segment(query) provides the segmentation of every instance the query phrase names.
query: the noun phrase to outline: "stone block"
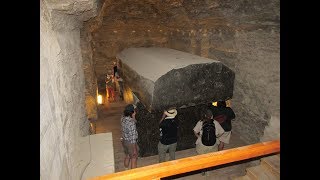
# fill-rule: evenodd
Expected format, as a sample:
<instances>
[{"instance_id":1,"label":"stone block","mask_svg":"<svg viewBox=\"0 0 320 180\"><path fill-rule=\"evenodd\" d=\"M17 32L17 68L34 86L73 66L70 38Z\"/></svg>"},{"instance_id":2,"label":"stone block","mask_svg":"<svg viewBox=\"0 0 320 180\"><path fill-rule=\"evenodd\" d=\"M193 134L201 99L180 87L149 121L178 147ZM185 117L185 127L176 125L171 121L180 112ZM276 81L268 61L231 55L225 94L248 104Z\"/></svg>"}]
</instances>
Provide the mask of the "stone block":
<instances>
[{"instance_id":1,"label":"stone block","mask_svg":"<svg viewBox=\"0 0 320 180\"><path fill-rule=\"evenodd\" d=\"M206 104L214 101L231 99L233 95L233 88L235 75L233 71L219 61L202 57L176 50L165 48L130 48L122 51L117 56L121 61L122 67L119 68L122 73L125 84L128 85L133 92L146 107L149 111L154 110L160 110L171 106L180 107L187 107L199 104Z\"/></svg>"}]
</instances>

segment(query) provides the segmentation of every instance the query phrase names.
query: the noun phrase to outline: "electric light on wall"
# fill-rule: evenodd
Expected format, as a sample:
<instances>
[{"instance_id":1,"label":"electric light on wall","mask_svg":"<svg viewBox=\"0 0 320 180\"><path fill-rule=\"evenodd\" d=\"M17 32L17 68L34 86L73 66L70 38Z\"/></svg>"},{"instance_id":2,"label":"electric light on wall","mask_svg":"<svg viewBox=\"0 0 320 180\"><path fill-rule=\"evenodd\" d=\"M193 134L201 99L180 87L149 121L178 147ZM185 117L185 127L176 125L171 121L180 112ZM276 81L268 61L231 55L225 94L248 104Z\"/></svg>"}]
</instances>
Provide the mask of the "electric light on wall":
<instances>
[{"instance_id":1,"label":"electric light on wall","mask_svg":"<svg viewBox=\"0 0 320 180\"><path fill-rule=\"evenodd\" d=\"M97 102L98 100L98 104L102 104L102 95L98 95Z\"/></svg>"},{"instance_id":2,"label":"electric light on wall","mask_svg":"<svg viewBox=\"0 0 320 180\"><path fill-rule=\"evenodd\" d=\"M229 99L230 100L226 100L226 107L231 107L231 100ZM217 102L212 102L213 107L214 106L217 106Z\"/></svg>"}]
</instances>

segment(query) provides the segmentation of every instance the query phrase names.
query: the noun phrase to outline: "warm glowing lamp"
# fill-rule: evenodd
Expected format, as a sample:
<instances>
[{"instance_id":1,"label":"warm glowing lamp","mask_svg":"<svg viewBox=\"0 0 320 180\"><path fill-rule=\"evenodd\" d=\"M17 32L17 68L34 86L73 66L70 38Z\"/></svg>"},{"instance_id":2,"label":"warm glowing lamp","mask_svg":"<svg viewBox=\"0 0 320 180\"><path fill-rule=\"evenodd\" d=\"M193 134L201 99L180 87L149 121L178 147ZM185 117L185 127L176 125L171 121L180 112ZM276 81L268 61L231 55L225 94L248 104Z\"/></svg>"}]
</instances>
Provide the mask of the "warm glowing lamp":
<instances>
[{"instance_id":1,"label":"warm glowing lamp","mask_svg":"<svg viewBox=\"0 0 320 180\"><path fill-rule=\"evenodd\" d=\"M102 104L102 95L98 95L98 100L97 98L98 104Z\"/></svg>"},{"instance_id":2,"label":"warm glowing lamp","mask_svg":"<svg viewBox=\"0 0 320 180\"><path fill-rule=\"evenodd\" d=\"M214 106L217 106L217 102L212 102L213 107Z\"/></svg>"},{"instance_id":3,"label":"warm glowing lamp","mask_svg":"<svg viewBox=\"0 0 320 180\"><path fill-rule=\"evenodd\" d=\"M226 103L226 107L231 107L231 100L230 99L225 101ZM217 106L217 102L212 102L213 107L214 106Z\"/></svg>"}]
</instances>

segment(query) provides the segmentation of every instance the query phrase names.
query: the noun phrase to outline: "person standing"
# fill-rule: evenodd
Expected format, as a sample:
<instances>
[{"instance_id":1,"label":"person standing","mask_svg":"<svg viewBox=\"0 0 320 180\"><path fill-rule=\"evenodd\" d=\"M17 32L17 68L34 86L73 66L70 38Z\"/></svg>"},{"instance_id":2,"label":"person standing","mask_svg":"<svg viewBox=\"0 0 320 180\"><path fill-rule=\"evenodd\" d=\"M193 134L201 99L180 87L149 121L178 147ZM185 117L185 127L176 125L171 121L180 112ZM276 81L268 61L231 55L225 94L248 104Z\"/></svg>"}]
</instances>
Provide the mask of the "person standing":
<instances>
[{"instance_id":1,"label":"person standing","mask_svg":"<svg viewBox=\"0 0 320 180\"><path fill-rule=\"evenodd\" d=\"M106 83L107 93L108 101L110 102L115 100L114 89L112 79L112 75L107 75L106 78Z\"/></svg>"},{"instance_id":2,"label":"person standing","mask_svg":"<svg viewBox=\"0 0 320 180\"><path fill-rule=\"evenodd\" d=\"M117 91L116 82L116 78L119 74L118 71L117 62L114 61L113 64L113 77L112 75L113 79L112 80L114 91Z\"/></svg>"},{"instance_id":3,"label":"person standing","mask_svg":"<svg viewBox=\"0 0 320 180\"><path fill-rule=\"evenodd\" d=\"M235 114L232 108L226 106L226 102L224 101L219 101L218 100L216 108L214 105L212 108L213 115L213 119L214 119L219 122L221 126L224 130L225 132L221 138L222 139L223 139L219 145L218 149L219 151L224 149L225 142L227 144L229 144L230 139L232 131L232 127L231 120L235 119Z\"/></svg>"},{"instance_id":4,"label":"person standing","mask_svg":"<svg viewBox=\"0 0 320 180\"><path fill-rule=\"evenodd\" d=\"M169 108L163 112L163 115L159 123L160 135L160 139L158 145L159 163L164 162L166 158L166 154L167 150L169 150L169 154L170 160L175 160L175 153L177 145L177 141L178 123L176 118L177 112L178 111L174 108Z\"/></svg>"},{"instance_id":5,"label":"person standing","mask_svg":"<svg viewBox=\"0 0 320 180\"><path fill-rule=\"evenodd\" d=\"M114 61L113 64L113 75L115 78L118 74L119 76L118 71L117 62Z\"/></svg>"},{"instance_id":6,"label":"person standing","mask_svg":"<svg viewBox=\"0 0 320 180\"><path fill-rule=\"evenodd\" d=\"M124 81L118 74L116 77L116 81L119 91L119 97L122 99L120 100L124 100L123 94L124 86Z\"/></svg>"},{"instance_id":7,"label":"person standing","mask_svg":"<svg viewBox=\"0 0 320 180\"><path fill-rule=\"evenodd\" d=\"M215 120L213 118L212 111L208 108L205 112L203 112L204 116L203 119L199 120L193 129L194 133L197 138L196 143L195 141L196 147L196 151L198 155L200 154L204 154L218 151L218 147L222 140L221 137L224 133L224 131L220 124ZM202 170L202 175L206 175L206 170Z\"/></svg>"},{"instance_id":8,"label":"person standing","mask_svg":"<svg viewBox=\"0 0 320 180\"><path fill-rule=\"evenodd\" d=\"M197 138L196 143L196 152L199 154L204 154L206 153L218 151L218 145L222 142L221 137L224 133L225 131L217 121L213 119L213 115L211 110L209 109L208 109L205 111L204 118L198 121L196 125L193 129L194 133ZM203 142L204 140L204 138L202 138L203 133L204 134L203 130L205 127L205 125L212 125L213 134L209 134L209 136L213 135L215 137L211 140L213 141L207 140L205 140L209 142Z\"/></svg>"},{"instance_id":9,"label":"person standing","mask_svg":"<svg viewBox=\"0 0 320 180\"><path fill-rule=\"evenodd\" d=\"M136 127L136 122L137 122L135 118L136 113L135 110L135 106L132 104L128 104L125 108L123 115L121 119L122 134L122 138L121 138L124 151L125 155L124 164L125 169L128 169L130 164L130 168L133 169L137 167L137 161L139 149L137 142L138 138L138 133Z\"/></svg>"}]
</instances>

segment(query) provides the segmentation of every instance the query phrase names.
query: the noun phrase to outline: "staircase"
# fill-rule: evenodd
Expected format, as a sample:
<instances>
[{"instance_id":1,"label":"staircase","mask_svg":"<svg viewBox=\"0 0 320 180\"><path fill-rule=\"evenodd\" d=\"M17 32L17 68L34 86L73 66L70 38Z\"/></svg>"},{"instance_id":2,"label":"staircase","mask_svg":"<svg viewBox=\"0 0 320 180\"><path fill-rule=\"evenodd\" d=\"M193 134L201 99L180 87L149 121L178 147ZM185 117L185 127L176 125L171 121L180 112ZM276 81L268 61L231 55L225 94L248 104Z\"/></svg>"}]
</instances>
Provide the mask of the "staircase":
<instances>
[{"instance_id":1,"label":"staircase","mask_svg":"<svg viewBox=\"0 0 320 180\"><path fill-rule=\"evenodd\" d=\"M255 166L247 168L246 171L246 175L234 178L231 179L234 180L279 180L280 178L280 154L276 154L278 155L273 155L262 158L261 157L260 164L260 165Z\"/></svg>"}]
</instances>

